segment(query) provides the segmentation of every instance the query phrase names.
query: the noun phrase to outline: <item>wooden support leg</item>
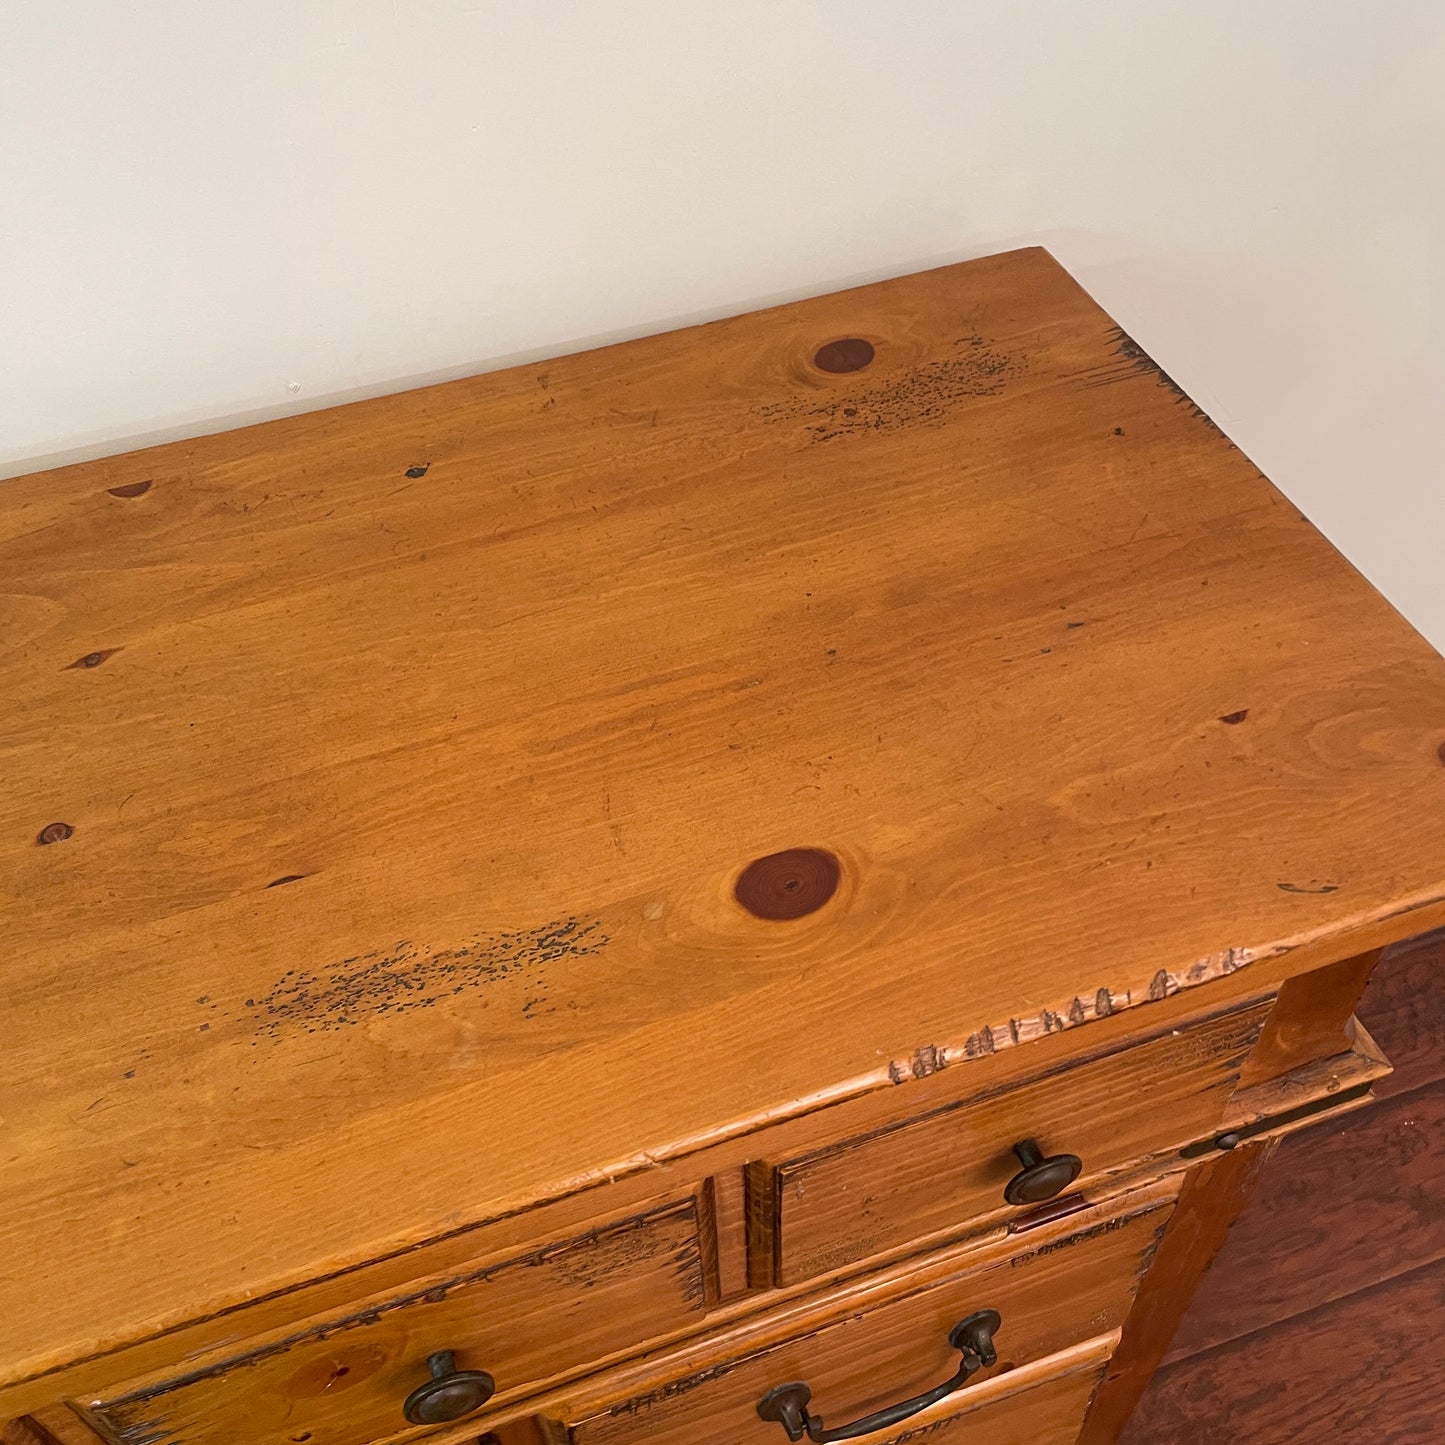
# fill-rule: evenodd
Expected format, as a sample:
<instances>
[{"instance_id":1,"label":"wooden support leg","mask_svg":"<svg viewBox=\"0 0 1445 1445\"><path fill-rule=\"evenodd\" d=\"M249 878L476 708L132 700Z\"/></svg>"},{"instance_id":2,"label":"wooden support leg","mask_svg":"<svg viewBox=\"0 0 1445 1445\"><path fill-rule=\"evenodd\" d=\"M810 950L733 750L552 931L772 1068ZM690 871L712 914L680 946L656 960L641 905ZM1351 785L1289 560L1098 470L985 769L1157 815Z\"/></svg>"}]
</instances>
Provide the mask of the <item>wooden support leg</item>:
<instances>
[{"instance_id":1,"label":"wooden support leg","mask_svg":"<svg viewBox=\"0 0 1445 1445\"><path fill-rule=\"evenodd\" d=\"M1121 1343L1096 1394L1079 1439L1079 1445L1114 1445L1151 1377L1164 1356L1197 1285L1247 1199L1275 1142L1264 1140L1212 1158L1189 1170L1176 1206L1123 1329Z\"/></svg>"}]
</instances>

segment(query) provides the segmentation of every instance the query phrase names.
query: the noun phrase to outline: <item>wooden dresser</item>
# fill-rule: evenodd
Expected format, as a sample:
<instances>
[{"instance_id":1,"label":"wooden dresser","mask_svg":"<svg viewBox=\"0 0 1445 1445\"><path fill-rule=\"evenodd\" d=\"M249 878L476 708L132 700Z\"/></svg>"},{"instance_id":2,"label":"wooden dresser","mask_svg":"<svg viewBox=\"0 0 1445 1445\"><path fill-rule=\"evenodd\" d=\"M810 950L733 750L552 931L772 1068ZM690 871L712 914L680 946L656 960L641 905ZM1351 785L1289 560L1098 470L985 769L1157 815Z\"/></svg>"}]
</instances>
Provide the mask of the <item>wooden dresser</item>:
<instances>
[{"instance_id":1,"label":"wooden dresser","mask_svg":"<svg viewBox=\"0 0 1445 1445\"><path fill-rule=\"evenodd\" d=\"M0 1417L5 1445L762 1445L861 1438L874 1445L1106 1445L1115 1438L1276 1138L1364 1101L1388 1066L1351 1014L1380 946L1445 922L1445 665L1055 262L1035 249L925 273L660 337L0 484L0 891Z\"/></svg>"}]
</instances>

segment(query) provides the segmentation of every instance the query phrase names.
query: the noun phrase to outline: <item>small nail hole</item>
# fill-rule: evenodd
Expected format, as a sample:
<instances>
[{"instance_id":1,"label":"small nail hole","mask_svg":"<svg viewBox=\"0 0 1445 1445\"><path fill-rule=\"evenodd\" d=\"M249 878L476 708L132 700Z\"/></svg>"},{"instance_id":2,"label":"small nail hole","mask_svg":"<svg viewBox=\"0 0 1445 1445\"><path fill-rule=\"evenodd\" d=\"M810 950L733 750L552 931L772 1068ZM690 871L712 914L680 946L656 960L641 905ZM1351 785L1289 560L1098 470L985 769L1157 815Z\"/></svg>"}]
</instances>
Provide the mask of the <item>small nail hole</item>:
<instances>
[{"instance_id":1,"label":"small nail hole","mask_svg":"<svg viewBox=\"0 0 1445 1445\"><path fill-rule=\"evenodd\" d=\"M849 337L826 343L814 355L814 364L819 370L834 374L855 372L869 365L875 357L875 348L865 338Z\"/></svg>"}]
</instances>

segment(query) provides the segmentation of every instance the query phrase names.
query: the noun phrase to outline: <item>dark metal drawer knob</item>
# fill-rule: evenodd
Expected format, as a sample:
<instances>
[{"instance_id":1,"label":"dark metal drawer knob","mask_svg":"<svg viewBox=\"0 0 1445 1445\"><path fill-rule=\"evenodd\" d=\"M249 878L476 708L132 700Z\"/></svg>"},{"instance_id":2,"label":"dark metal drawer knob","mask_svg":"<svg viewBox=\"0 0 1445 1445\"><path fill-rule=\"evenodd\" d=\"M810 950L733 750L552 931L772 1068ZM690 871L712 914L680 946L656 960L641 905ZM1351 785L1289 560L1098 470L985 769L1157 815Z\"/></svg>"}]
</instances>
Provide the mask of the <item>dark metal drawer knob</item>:
<instances>
[{"instance_id":1,"label":"dark metal drawer knob","mask_svg":"<svg viewBox=\"0 0 1445 1445\"><path fill-rule=\"evenodd\" d=\"M1013 1206L1042 1203L1055 1197L1075 1181L1083 1170L1082 1160L1071 1154L1062 1154L1045 1157L1035 1139L1026 1139L1016 1144L1013 1151L1024 1168L1009 1181L1005 1189L1005 1200Z\"/></svg>"},{"instance_id":2,"label":"dark metal drawer knob","mask_svg":"<svg viewBox=\"0 0 1445 1445\"><path fill-rule=\"evenodd\" d=\"M987 1308L962 1319L950 1332L949 1345L961 1352L962 1360L954 1377L927 1391L844 1426L827 1428L820 1416L810 1413L811 1389L805 1382L793 1382L772 1388L757 1402L757 1412L761 1420L781 1423L791 1443L806 1439L819 1445L854 1439L897 1424L941 1400L967 1383L974 1374L998 1360L992 1337L1002 1325L998 1312Z\"/></svg>"},{"instance_id":3,"label":"dark metal drawer knob","mask_svg":"<svg viewBox=\"0 0 1445 1445\"><path fill-rule=\"evenodd\" d=\"M427 1362L432 1378L408 1395L403 1407L406 1420L414 1424L439 1424L457 1420L481 1408L496 1391L495 1378L483 1371L456 1370L453 1351L441 1351L431 1355Z\"/></svg>"}]
</instances>

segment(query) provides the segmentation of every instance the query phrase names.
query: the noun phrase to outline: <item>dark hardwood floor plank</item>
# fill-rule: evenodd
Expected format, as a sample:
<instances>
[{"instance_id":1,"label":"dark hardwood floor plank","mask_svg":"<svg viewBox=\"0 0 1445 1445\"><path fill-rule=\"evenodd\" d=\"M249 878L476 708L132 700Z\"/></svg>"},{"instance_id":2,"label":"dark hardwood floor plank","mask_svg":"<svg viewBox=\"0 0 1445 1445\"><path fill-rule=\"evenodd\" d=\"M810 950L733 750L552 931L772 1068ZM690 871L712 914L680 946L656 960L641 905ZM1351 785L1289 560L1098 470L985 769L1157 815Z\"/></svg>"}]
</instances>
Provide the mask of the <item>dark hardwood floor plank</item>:
<instances>
[{"instance_id":1,"label":"dark hardwood floor plank","mask_svg":"<svg viewBox=\"0 0 1445 1445\"><path fill-rule=\"evenodd\" d=\"M1431 1445L1445 1437L1445 1299L1445 1259L1366 1291L1162 1369L1119 1441L1124 1445L1367 1445Z\"/></svg>"},{"instance_id":2,"label":"dark hardwood floor plank","mask_svg":"<svg viewBox=\"0 0 1445 1445\"><path fill-rule=\"evenodd\" d=\"M1167 1358L1175 1360L1328 1303L1445 1256L1445 1083L1438 1083L1284 1139L1190 1305Z\"/></svg>"},{"instance_id":3,"label":"dark hardwood floor plank","mask_svg":"<svg viewBox=\"0 0 1445 1445\"><path fill-rule=\"evenodd\" d=\"M1395 1067L1394 1074L1376 1084L1376 1096L1384 1099L1445 1078L1445 932L1440 929L1387 950L1370 981L1357 1013Z\"/></svg>"}]
</instances>

